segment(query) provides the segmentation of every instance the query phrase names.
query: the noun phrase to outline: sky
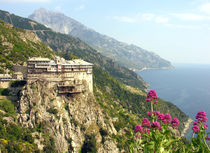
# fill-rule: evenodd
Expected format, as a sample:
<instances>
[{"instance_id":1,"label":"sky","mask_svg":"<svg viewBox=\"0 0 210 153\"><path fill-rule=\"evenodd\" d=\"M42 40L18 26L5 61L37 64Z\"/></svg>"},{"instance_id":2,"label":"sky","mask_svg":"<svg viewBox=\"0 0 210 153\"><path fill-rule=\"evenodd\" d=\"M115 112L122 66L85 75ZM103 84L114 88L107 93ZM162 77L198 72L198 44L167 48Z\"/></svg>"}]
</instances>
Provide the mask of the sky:
<instances>
[{"instance_id":1,"label":"sky","mask_svg":"<svg viewBox=\"0 0 210 153\"><path fill-rule=\"evenodd\" d=\"M136 45L147 50L154 52L173 63L191 63L210 64L210 0L0 0L0 9L24 17L28 17L35 9L43 8L63 13L68 16L76 20L100 33L110 36L120 41Z\"/></svg>"}]
</instances>

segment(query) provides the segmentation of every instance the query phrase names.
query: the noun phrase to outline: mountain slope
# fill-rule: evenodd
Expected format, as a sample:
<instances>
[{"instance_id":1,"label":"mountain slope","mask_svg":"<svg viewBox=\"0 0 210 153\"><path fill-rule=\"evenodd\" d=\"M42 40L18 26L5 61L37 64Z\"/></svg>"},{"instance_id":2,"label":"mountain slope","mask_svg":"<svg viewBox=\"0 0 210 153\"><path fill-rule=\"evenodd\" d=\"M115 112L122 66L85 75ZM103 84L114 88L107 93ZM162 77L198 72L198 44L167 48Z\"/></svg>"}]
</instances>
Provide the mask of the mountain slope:
<instances>
[{"instance_id":1,"label":"mountain slope","mask_svg":"<svg viewBox=\"0 0 210 153\"><path fill-rule=\"evenodd\" d=\"M1 73L8 69L9 70L11 70L13 64L23 65L29 57L36 56L40 56L52 58L55 54L50 48L43 43L41 41L33 32L24 30L17 28L15 28L11 25L6 24L6 23L1 20L0 21L0 35L1 33L0 42L0 71Z\"/></svg>"},{"instance_id":2,"label":"mountain slope","mask_svg":"<svg viewBox=\"0 0 210 153\"><path fill-rule=\"evenodd\" d=\"M94 67L94 96L86 92L79 96L72 98L64 96L57 96L56 92L56 88L48 88L48 82L38 81L32 84L27 84L17 89L6 89L17 92L12 94L16 98L11 105L13 105L13 112L17 117L14 122L18 125L20 123L29 129L28 136L20 137L16 141L11 147L23 140L30 141L34 146L34 150L32 152L38 148L46 152L57 152L56 150L63 152L67 150L70 152L78 152L78 150L85 151L88 147L92 150L98 150L98 152L114 152L123 151L128 152L130 140L132 139L130 130L134 129L135 125L139 123L149 109L149 103L145 102L146 96L145 92L128 87L103 70L100 65ZM173 117L178 117L182 123L179 129L183 129L184 123L188 118L185 114L174 105L160 100L159 109L162 113L171 113ZM8 35L20 42L22 42L21 32L24 36L26 31L1 22L0 26L2 30L0 36ZM35 48L34 55L46 56L38 53L42 51L47 51L46 55L53 56L52 50L39 50L43 44L39 43L33 46L32 47L29 42L28 48ZM23 58L19 58L16 62L16 58L11 58L11 63L20 63L29 57L27 54L23 54ZM1 41L0 43L6 42L11 44L14 47L21 48L19 43L14 43L14 39L7 39L7 41ZM6 109L7 103L5 107L0 106L0 110L5 110L4 118L8 116ZM7 52L2 52L2 54L5 58L9 58ZM9 137L6 135L3 139L8 141ZM31 31L29 36L35 36ZM8 145L1 142L0 140L0 145ZM67 54L65 58L69 58L69 54ZM6 64L6 61L2 61L2 64ZM19 53L19 50L14 51ZM83 56L87 58L89 56Z\"/></svg>"},{"instance_id":3,"label":"mountain slope","mask_svg":"<svg viewBox=\"0 0 210 153\"><path fill-rule=\"evenodd\" d=\"M162 69L167 68L172 68L172 65L170 63L154 53L150 52L139 47L134 45L129 45L125 43L117 41L117 40L105 35L103 35L91 29L90 29L73 19L64 15L64 14L46 10L42 8L42 9L37 10L31 15L28 17L31 19L48 26L54 30L58 32L59 32L71 35L75 37L77 37L85 42L97 50L104 55L111 58L112 59L121 65L126 67L130 69L139 70L143 68L158 68Z\"/></svg>"},{"instance_id":4,"label":"mountain slope","mask_svg":"<svg viewBox=\"0 0 210 153\"><path fill-rule=\"evenodd\" d=\"M66 34L57 33L36 22L29 19L20 17L13 14L11 14L5 11L0 11L0 18L8 23L13 24L15 27L24 28L34 31L39 37L42 41L48 45L55 51L63 56L69 55L74 55L85 60L89 62L94 63L94 65L100 66L102 69L106 71L119 80L128 85L134 86L138 88L145 89L145 83L139 75L128 69L117 64L112 60L102 55L92 48L85 43L78 39L71 36L65 35Z\"/></svg>"}]
</instances>

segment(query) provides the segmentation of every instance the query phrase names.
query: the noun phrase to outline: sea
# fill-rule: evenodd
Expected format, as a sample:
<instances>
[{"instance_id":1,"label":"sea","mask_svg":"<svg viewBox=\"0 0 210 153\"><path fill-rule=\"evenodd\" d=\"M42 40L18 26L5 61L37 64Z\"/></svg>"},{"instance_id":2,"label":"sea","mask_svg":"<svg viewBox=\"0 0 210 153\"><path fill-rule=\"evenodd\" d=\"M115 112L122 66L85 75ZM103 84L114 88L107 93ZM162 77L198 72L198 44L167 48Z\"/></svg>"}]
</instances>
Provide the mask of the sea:
<instances>
[{"instance_id":1,"label":"sea","mask_svg":"<svg viewBox=\"0 0 210 153\"><path fill-rule=\"evenodd\" d=\"M148 89L155 89L159 97L167 101L171 102L177 106L190 117L194 120L196 115L198 111L205 111L207 115L208 120L207 121L209 128L206 132L210 132L210 65L198 64L173 64L176 69L160 70L144 70L137 73L150 85ZM193 133L189 131L188 136Z\"/></svg>"}]
</instances>

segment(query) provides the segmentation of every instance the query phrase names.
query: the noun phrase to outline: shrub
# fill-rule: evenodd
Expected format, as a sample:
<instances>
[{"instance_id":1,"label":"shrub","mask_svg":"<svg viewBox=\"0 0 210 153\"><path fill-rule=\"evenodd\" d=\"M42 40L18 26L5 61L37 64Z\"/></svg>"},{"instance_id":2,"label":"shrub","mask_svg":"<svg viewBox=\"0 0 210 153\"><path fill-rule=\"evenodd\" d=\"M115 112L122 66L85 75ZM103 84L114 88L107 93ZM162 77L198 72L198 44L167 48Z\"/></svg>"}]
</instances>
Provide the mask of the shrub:
<instances>
[{"instance_id":1,"label":"shrub","mask_svg":"<svg viewBox=\"0 0 210 153\"><path fill-rule=\"evenodd\" d=\"M97 152L96 141L95 135L91 134L93 135L86 135L85 137L85 141L82 147L81 152L82 153L96 153Z\"/></svg>"},{"instance_id":2,"label":"shrub","mask_svg":"<svg viewBox=\"0 0 210 153\"><path fill-rule=\"evenodd\" d=\"M0 109L4 111L10 115L14 115L16 113L15 110L14 106L10 100L0 100Z\"/></svg>"},{"instance_id":3,"label":"shrub","mask_svg":"<svg viewBox=\"0 0 210 153\"><path fill-rule=\"evenodd\" d=\"M26 81L20 80L22 81L15 80L17 81L12 81L10 84L11 87L21 87L25 85L26 83Z\"/></svg>"},{"instance_id":4,"label":"shrub","mask_svg":"<svg viewBox=\"0 0 210 153\"><path fill-rule=\"evenodd\" d=\"M9 89L1 88L0 89L0 95L7 96L9 96Z\"/></svg>"},{"instance_id":5,"label":"shrub","mask_svg":"<svg viewBox=\"0 0 210 153\"><path fill-rule=\"evenodd\" d=\"M46 111L48 112L55 115L58 113L58 110L54 108L51 108Z\"/></svg>"}]
</instances>

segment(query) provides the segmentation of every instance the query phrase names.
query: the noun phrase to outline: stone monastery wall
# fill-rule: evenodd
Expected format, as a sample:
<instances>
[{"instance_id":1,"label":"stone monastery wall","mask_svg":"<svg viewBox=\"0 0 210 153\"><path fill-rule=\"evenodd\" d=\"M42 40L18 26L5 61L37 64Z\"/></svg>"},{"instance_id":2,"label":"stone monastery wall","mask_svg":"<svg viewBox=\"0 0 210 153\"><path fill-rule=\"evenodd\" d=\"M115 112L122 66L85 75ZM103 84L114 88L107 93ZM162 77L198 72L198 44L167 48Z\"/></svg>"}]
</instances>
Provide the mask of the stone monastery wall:
<instances>
[{"instance_id":1,"label":"stone monastery wall","mask_svg":"<svg viewBox=\"0 0 210 153\"><path fill-rule=\"evenodd\" d=\"M55 61L51 60L47 58L30 58L27 63L27 82L32 82L38 79L45 80L58 85L59 93L64 93L62 94L69 93L78 93L82 92L85 88L88 88L92 93L93 89L92 70L93 64L84 61L79 59L77 59L69 61L65 60L62 58L57 57ZM83 86L85 85L86 87Z\"/></svg>"}]
</instances>

